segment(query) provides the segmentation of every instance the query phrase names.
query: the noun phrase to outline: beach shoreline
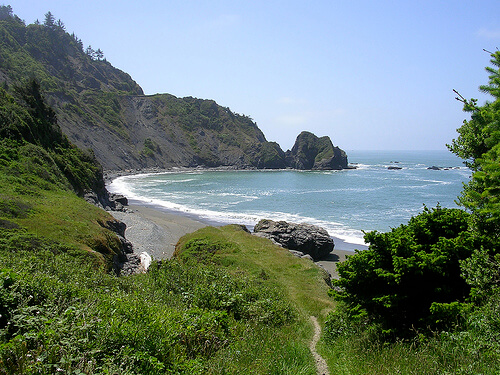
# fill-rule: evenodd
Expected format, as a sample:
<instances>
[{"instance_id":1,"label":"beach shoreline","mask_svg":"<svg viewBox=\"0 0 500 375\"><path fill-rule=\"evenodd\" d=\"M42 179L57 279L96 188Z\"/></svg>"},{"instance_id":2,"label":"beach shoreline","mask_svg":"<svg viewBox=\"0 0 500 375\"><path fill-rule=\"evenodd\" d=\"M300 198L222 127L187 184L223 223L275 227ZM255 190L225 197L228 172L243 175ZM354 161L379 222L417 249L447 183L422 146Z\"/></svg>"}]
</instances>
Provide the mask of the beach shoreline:
<instances>
[{"instance_id":1,"label":"beach shoreline","mask_svg":"<svg viewBox=\"0 0 500 375\"><path fill-rule=\"evenodd\" d=\"M132 243L135 253L147 252L154 260L170 259L174 252L178 240L185 235L207 226L222 226L228 224L210 221L185 213L171 210L139 200L131 200L125 212L111 210L110 214L117 219L125 223L127 227L125 234L126 238ZM363 249L367 247L346 242L333 236L335 247L330 256L315 263L328 271L333 278L337 278L336 264L345 260L347 255L353 255L355 249Z\"/></svg>"}]
</instances>

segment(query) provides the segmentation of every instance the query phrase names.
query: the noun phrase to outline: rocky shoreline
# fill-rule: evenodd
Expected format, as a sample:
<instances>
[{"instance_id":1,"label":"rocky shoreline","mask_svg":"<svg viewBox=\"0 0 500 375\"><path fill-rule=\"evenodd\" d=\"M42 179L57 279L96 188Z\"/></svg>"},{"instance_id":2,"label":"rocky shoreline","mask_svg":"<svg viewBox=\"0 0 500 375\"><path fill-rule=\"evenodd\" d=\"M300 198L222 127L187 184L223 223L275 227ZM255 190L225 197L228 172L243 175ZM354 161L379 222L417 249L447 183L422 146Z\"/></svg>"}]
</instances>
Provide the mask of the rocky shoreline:
<instances>
[{"instance_id":1,"label":"rocky shoreline","mask_svg":"<svg viewBox=\"0 0 500 375\"><path fill-rule=\"evenodd\" d=\"M109 211L113 217L126 225L125 238L133 245L134 253L129 254L130 264L124 266L125 271L135 266L138 267L137 260L139 253L146 252L155 260L168 259L172 257L177 242L182 236L212 224L193 219L182 214L165 210L155 206L144 205L139 202L135 202L128 206L126 211ZM347 243L337 238L333 238L337 246L328 255L317 261L315 263L328 271L332 278L337 278L336 263L346 260L346 256L354 254L354 248L365 248L364 246L360 246ZM121 274L128 274L128 271Z\"/></svg>"},{"instance_id":2,"label":"rocky shoreline","mask_svg":"<svg viewBox=\"0 0 500 375\"><path fill-rule=\"evenodd\" d=\"M119 274L131 274L143 270L140 259L140 254L146 253L156 260L172 258L176 244L181 237L209 225L222 225L226 223L213 223L189 217L187 215L137 201L129 203L127 198L122 195L108 192L102 204L103 199L97 197L95 193L89 193L85 197L88 201L105 209L126 228L116 232L127 244L126 249L133 249L118 257L115 266ZM306 224L296 224L266 220L267 224L274 223L266 229L259 230L259 223L255 234L268 238L279 245L288 249L294 255L309 259L328 271L332 278L337 278L336 263L344 261L348 255L353 254L355 249L366 249L366 246L348 243L338 238L331 237L324 229ZM151 174L199 171L224 171L257 169L232 167L197 167L193 168L185 167L132 169L115 171L111 170L102 172L107 187L117 177L144 174ZM317 239L321 243L318 248L325 247L319 251L308 249ZM281 226L281 235L276 229ZM291 232L295 232L291 241Z\"/></svg>"}]
</instances>

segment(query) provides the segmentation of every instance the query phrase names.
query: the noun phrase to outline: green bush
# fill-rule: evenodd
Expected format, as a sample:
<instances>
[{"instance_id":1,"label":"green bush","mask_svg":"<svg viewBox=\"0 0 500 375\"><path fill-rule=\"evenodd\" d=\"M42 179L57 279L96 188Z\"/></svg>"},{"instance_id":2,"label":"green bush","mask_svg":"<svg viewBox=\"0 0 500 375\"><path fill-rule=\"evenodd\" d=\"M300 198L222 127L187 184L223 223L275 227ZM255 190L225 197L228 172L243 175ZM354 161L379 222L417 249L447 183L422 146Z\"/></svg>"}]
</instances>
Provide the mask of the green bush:
<instances>
[{"instance_id":1,"label":"green bush","mask_svg":"<svg viewBox=\"0 0 500 375\"><path fill-rule=\"evenodd\" d=\"M431 210L426 208L422 213L412 218L408 223L386 233L370 232L365 235L365 241L370 244L369 250L359 251L345 262L338 265L340 279L334 282L335 289L333 293L335 299L347 305L347 309L353 314L360 309L366 312L368 321L379 325L386 333L406 336L415 330L430 328L443 328L457 322L445 319L451 309L455 312L466 306L461 304L468 297L470 288L461 276L460 261L468 258L478 244L468 229L468 214L462 210L437 208Z\"/></svg>"}]
</instances>

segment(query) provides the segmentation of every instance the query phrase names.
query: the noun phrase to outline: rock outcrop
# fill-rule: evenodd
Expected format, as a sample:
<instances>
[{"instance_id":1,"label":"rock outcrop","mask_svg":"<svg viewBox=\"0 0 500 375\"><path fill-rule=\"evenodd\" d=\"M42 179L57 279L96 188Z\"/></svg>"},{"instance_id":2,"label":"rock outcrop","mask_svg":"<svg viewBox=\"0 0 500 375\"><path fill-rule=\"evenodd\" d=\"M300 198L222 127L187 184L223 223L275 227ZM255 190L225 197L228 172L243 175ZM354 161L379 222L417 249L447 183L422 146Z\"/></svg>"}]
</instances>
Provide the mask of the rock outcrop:
<instances>
[{"instance_id":1,"label":"rock outcrop","mask_svg":"<svg viewBox=\"0 0 500 375\"><path fill-rule=\"evenodd\" d=\"M304 131L299 134L292 149L286 152L286 166L292 168L302 170L339 170L348 168L348 162L346 153L338 147L333 146L332 142L328 136L318 137L312 133Z\"/></svg>"},{"instance_id":2,"label":"rock outcrop","mask_svg":"<svg viewBox=\"0 0 500 375\"><path fill-rule=\"evenodd\" d=\"M86 191L83 196L86 201L108 211L126 211L128 204L128 199L124 196L120 194L111 193L106 189L100 189L99 193L92 191Z\"/></svg>"},{"instance_id":3,"label":"rock outcrop","mask_svg":"<svg viewBox=\"0 0 500 375\"><path fill-rule=\"evenodd\" d=\"M271 240L283 247L290 250L298 251L311 256L314 260L318 260L327 256L334 249L334 242L326 230L317 226L306 224L296 224L283 221L262 220L254 227L254 234Z\"/></svg>"}]
</instances>

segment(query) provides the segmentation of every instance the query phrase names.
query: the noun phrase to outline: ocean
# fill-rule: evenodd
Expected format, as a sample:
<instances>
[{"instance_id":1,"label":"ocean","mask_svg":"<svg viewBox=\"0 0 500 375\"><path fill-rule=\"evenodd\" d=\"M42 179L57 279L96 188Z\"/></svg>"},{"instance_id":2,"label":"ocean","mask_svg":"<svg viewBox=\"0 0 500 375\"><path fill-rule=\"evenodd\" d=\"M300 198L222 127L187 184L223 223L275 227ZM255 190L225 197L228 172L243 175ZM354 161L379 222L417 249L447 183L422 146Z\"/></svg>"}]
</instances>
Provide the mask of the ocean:
<instances>
[{"instance_id":1,"label":"ocean","mask_svg":"<svg viewBox=\"0 0 500 375\"><path fill-rule=\"evenodd\" d=\"M456 201L463 187L470 177L470 170L463 165L462 161L447 151L348 151L349 163L358 169L335 171L254 170L227 171L195 170L125 176L116 179L107 187L110 191L123 194L130 199L192 216L205 221L222 224L237 223L252 227L262 218L318 225L326 229L330 235L348 243L363 245L363 231L387 231L404 223L423 210L423 206L434 207L438 204L442 207L458 207ZM440 170L427 169L436 165Z\"/></svg>"}]
</instances>

